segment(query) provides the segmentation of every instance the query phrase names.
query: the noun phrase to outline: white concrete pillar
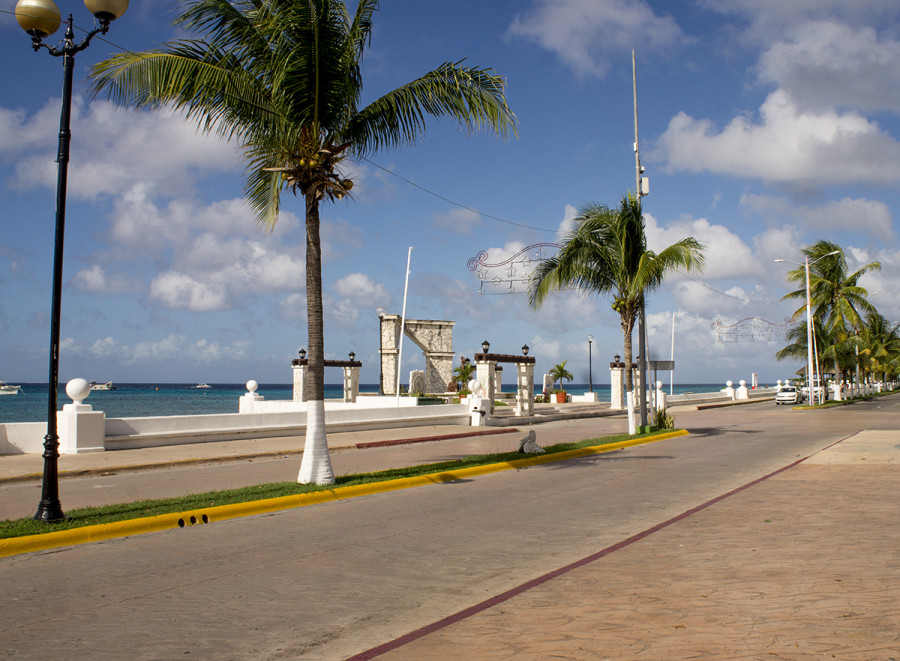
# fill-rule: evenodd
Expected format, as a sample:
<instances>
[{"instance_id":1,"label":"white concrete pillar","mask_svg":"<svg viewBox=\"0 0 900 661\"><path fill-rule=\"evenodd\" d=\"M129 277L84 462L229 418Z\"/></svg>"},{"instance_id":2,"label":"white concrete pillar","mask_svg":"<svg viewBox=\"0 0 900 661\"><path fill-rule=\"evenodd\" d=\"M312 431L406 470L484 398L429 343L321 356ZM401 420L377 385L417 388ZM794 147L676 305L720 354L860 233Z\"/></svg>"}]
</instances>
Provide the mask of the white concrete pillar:
<instances>
[{"instance_id":1,"label":"white concrete pillar","mask_svg":"<svg viewBox=\"0 0 900 661\"><path fill-rule=\"evenodd\" d=\"M66 386L66 393L72 399L74 403L64 405L63 410L57 412L57 427L59 439L59 453L64 454L74 454L101 451L105 451L105 413L101 411L93 411L91 405L83 404L84 399L90 394L90 385L85 379L77 378L68 382Z\"/></svg>"},{"instance_id":2,"label":"white concrete pillar","mask_svg":"<svg viewBox=\"0 0 900 661\"><path fill-rule=\"evenodd\" d=\"M732 387L733 383L730 379L726 383L726 387L723 391L729 399L734 400L735 398L735 389Z\"/></svg>"},{"instance_id":3,"label":"white concrete pillar","mask_svg":"<svg viewBox=\"0 0 900 661\"><path fill-rule=\"evenodd\" d=\"M293 401L301 402L302 401L306 401L305 388L305 382L307 367L306 365L298 365L292 365L293 375Z\"/></svg>"},{"instance_id":4,"label":"white concrete pillar","mask_svg":"<svg viewBox=\"0 0 900 661\"><path fill-rule=\"evenodd\" d=\"M259 401L263 401L264 397L260 395L255 391L258 389L258 383L254 380L249 380L246 384L247 392L239 399L239 413L246 414L251 414L255 412L254 404Z\"/></svg>"},{"instance_id":5,"label":"white concrete pillar","mask_svg":"<svg viewBox=\"0 0 900 661\"><path fill-rule=\"evenodd\" d=\"M534 363L516 363L517 375L516 416L533 415L534 409L534 371L535 367Z\"/></svg>"},{"instance_id":6,"label":"white concrete pillar","mask_svg":"<svg viewBox=\"0 0 900 661\"><path fill-rule=\"evenodd\" d=\"M666 411L666 401L667 395L662 389L662 384L661 380L656 382L655 398L655 402L657 410Z\"/></svg>"},{"instance_id":7,"label":"white concrete pillar","mask_svg":"<svg viewBox=\"0 0 900 661\"><path fill-rule=\"evenodd\" d=\"M624 373L624 363L618 362L610 362L610 389L611 393L610 410L622 410L625 406Z\"/></svg>"},{"instance_id":8,"label":"white concrete pillar","mask_svg":"<svg viewBox=\"0 0 900 661\"><path fill-rule=\"evenodd\" d=\"M749 400L749 394L748 389L746 386L746 381L742 379L739 382L739 388L735 391L734 400Z\"/></svg>"},{"instance_id":9,"label":"white concrete pillar","mask_svg":"<svg viewBox=\"0 0 900 661\"><path fill-rule=\"evenodd\" d=\"M476 378L482 385L482 390L481 394L484 400L483 405L487 413L486 418L491 416L494 411L494 396L495 370L496 362L492 361L480 361L476 363Z\"/></svg>"},{"instance_id":10,"label":"white concrete pillar","mask_svg":"<svg viewBox=\"0 0 900 661\"><path fill-rule=\"evenodd\" d=\"M359 377L360 367L348 366L342 367L343 375L343 401L346 403L356 403L359 390Z\"/></svg>"}]
</instances>

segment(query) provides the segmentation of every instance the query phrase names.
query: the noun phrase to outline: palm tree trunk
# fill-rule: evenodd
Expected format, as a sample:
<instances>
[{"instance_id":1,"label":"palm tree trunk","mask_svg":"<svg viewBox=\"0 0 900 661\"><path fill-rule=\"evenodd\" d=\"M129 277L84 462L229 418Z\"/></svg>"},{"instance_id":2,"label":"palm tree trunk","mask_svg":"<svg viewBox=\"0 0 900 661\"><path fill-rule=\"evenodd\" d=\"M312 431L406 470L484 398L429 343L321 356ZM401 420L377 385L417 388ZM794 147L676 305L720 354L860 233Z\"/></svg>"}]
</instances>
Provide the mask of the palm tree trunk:
<instances>
[{"instance_id":1,"label":"palm tree trunk","mask_svg":"<svg viewBox=\"0 0 900 661\"><path fill-rule=\"evenodd\" d=\"M620 312L621 318L621 326L623 330L624 344L625 380L625 391L629 392L633 391L633 352L632 335L634 323L634 315L628 310Z\"/></svg>"},{"instance_id":2,"label":"palm tree trunk","mask_svg":"<svg viewBox=\"0 0 900 661\"><path fill-rule=\"evenodd\" d=\"M324 393L324 331L321 268L321 248L319 228L320 224L318 202L313 195L306 195L306 276L308 331L308 367L305 388L309 394L307 404L307 422L305 444L298 479L299 483L331 484L335 481L330 459L325 428Z\"/></svg>"},{"instance_id":3,"label":"palm tree trunk","mask_svg":"<svg viewBox=\"0 0 900 661\"><path fill-rule=\"evenodd\" d=\"M632 336L631 329L624 332L624 344L625 380L625 388L626 392L631 392L633 389L633 373L632 350Z\"/></svg>"}]
</instances>

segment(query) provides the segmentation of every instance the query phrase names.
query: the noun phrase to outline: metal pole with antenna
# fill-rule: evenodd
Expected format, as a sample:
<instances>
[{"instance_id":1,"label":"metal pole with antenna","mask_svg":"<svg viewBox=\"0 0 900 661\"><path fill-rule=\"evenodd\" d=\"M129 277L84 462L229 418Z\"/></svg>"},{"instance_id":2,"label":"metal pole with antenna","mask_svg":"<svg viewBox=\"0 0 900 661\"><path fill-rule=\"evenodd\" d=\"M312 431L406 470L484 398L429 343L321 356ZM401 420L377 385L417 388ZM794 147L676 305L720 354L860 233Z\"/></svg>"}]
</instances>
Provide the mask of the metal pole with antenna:
<instances>
[{"instance_id":1,"label":"metal pole with antenna","mask_svg":"<svg viewBox=\"0 0 900 661\"><path fill-rule=\"evenodd\" d=\"M645 303L642 295L639 317L639 383L642 391L639 398L640 423L643 428L648 425L646 400L644 392L647 387L647 377L645 329ZM642 169L639 152L638 115L636 77L636 60L634 49L632 53L633 77L634 123L635 134L634 145L636 175L636 184L635 195L637 202L641 206L642 192Z\"/></svg>"}]
</instances>

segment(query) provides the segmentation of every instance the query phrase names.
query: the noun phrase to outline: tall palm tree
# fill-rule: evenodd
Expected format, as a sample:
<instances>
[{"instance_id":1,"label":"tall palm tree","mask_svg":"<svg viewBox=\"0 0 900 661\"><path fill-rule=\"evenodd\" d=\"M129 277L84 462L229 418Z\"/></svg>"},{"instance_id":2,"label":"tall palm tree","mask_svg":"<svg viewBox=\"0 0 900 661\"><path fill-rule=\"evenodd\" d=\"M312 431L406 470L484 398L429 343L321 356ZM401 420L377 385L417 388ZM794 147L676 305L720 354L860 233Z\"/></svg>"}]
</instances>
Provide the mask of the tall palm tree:
<instances>
[{"instance_id":1,"label":"tall palm tree","mask_svg":"<svg viewBox=\"0 0 900 661\"><path fill-rule=\"evenodd\" d=\"M858 284L860 277L870 271L882 269L879 261L871 262L850 274L842 247L832 242L821 240L801 251L809 260L809 280L812 314L823 319L832 344L823 348L833 360L836 374L840 371L839 347L848 343L860 330L863 324L863 314L874 309L867 298L869 292ZM793 313L793 319L798 319L806 314L806 270L805 265L788 272L786 278L800 285L798 289L783 296L782 300L801 300L805 303Z\"/></svg>"},{"instance_id":2,"label":"tall palm tree","mask_svg":"<svg viewBox=\"0 0 900 661\"><path fill-rule=\"evenodd\" d=\"M626 388L632 391L632 331L646 294L659 286L666 275L677 268L702 270L704 259L701 244L692 237L685 238L656 253L647 249L645 227L640 201L630 194L622 199L618 208L613 210L601 204L591 203L582 208L575 219L575 225L559 252L539 265L529 288L529 303L537 310L551 291L570 289L585 293L600 294L612 293L613 298L612 308L619 314L624 337Z\"/></svg>"},{"instance_id":3,"label":"tall palm tree","mask_svg":"<svg viewBox=\"0 0 900 661\"><path fill-rule=\"evenodd\" d=\"M516 129L516 120L504 97L505 81L491 71L449 62L361 107L363 54L370 43L378 0L360 0L352 17L340 0L190 0L174 22L199 38L175 40L154 51L120 54L96 65L92 72L95 93L103 93L118 104L141 109L175 108L205 131L236 139L242 145L246 162L245 193L261 224L270 228L278 218L281 193L285 188L305 201L308 334L308 412L306 439L299 482L333 483L324 422L324 352L319 203L338 200L349 194L354 183L341 172L342 161L414 143L424 130L426 116L453 118L470 133L483 128L506 136Z\"/></svg>"}]
</instances>

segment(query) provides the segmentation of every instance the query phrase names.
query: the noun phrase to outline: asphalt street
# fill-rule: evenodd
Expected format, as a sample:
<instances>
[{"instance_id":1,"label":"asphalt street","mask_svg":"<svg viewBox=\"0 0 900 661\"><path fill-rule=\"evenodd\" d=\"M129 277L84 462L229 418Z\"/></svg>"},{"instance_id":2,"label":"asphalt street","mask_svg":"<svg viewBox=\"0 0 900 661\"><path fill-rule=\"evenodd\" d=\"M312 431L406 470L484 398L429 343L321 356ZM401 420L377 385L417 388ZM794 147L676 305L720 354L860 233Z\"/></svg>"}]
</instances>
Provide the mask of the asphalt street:
<instances>
[{"instance_id":1,"label":"asphalt street","mask_svg":"<svg viewBox=\"0 0 900 661\"><path fill-rule=\"evenodd\" d=\"M676 423L691 435L589 458L283 512L0 559L0 581L4 587L0 619L0 654L10 658L96 659L343 659L413 630L619 542L865 429L898 429L900 402L895 397L823 411L795 411L768 403L699 412L676 411ZM240 468L238 464L172 470L173 477L197 485L223 483L222 471ZM605 420L554 423L538 430L539 443L585 425L622 424ZM414 451L449 456L464 451L448 441L418 445ZM264 471L295 476L297 459L267 462ZM365 450L345 460L359 468L387 455ZM64 499L77 500L72 480L65 480ZM139 474L151 484L170 471ZM121 475L123 481L137 480L138 474Z\"/></svg>"}]
</instances>

